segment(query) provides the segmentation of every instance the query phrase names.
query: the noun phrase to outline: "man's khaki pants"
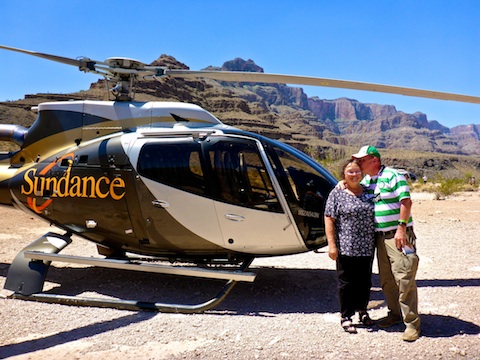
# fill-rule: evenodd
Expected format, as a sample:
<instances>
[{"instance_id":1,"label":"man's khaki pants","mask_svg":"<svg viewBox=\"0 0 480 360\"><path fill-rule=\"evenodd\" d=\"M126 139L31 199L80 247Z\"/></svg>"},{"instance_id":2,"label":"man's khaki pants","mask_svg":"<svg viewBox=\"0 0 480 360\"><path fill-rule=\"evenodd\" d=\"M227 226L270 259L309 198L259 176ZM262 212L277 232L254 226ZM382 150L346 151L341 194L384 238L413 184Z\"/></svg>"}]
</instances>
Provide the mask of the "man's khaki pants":
<instances>
[{"instance_id":1,"label":"man's khaki pants","mask_svg":"<svg viewBox=\"0 0 480 360\"><path fill-rule=\"evenodd\" d=\"M400 250L396 248L394 236L396 231L385 232L387 233L376 232L377 250L377 255L381 286L391 315L401 317L407 328L413 328L420 331L420 318L418 312L418 299L417 288L415 278L418 267L419 258L416 252L408 255L406 255ZM415 245L416 238L412 228L408 226L407 231L407 243Z\"/></svg>"}]
</instances>

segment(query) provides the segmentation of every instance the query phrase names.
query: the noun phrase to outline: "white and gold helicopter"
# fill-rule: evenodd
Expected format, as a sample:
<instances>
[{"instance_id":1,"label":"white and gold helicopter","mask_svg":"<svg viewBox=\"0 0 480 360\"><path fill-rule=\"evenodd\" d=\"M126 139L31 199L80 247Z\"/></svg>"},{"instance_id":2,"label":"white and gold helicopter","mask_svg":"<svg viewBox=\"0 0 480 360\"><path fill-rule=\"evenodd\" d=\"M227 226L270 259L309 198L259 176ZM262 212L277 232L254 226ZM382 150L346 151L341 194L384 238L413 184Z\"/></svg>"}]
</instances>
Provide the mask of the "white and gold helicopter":
<instances>
[{"instance_id":1,"label":"white and gold helicopter","mask_svg":"<svg viewBox=\"0 0 480 360\"><path fill-rule=\"evenodd\" d=\"M219 304L238 281L253 281L256 274L246 271L256 257L289 255L318 249L326 244L323 217L325 199L337 180L325 169L305 154L284 143L228 126L199 106L177 102L134 102L135 83L140 80L151 80L167 77L189 79L207 78L221 81L295 84L357 89L464 102L480 103L479 97L366 83L301 76L240 72L180 70L148 65L130 58L110 58L102 62L85 58L73 59L4 46L0 49L15 51L74 66L82 71L97 74L116 84L112 91L115 101L87 101L48 102L38 105L38 118L29 129L18 125L0 124L0 140L14 142L20 150L0 154L0 204L12 205L34 214L60 229L62 233L49 232L22 250L13 261L8 272L5 289L12 291L11 297L20 299L133 309L147 309L168 312L202 312ZM192 305L149 303L132 300L105 300L59 295L42 292L48 269L52 261L84 264L118 269L220 279L228 281L217 296L203 303ZM60 251L72 242L72 234L96 243L101 258L61 255ZM137 260L132 254L191 264L232 264L236 266L218 268L166 265Z\"/></svg>"}]
</instances>

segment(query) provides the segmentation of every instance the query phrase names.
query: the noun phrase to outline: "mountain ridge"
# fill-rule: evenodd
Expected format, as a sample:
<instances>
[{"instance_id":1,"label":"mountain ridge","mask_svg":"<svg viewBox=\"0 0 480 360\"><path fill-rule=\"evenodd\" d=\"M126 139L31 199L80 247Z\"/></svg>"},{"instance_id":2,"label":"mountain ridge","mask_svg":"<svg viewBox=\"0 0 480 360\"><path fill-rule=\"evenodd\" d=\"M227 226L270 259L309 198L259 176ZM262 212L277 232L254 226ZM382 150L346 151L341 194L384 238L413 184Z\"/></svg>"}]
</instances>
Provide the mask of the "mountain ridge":
<instances>
[{"instance_id":1,"label":"mountain ridge","mask_svg":"<svg viewBox=\"0 0 480 360\"><path fill-rule=\"evenodd\" d=\"M141 81L137 83L136 101L157 101L168 100L190 102L200 105L215 115L227 124L282 140L303 150L307 149L324 148L330 144L355 147L370 144L382 149L402 149L460 155L480 155L480 125L473 124L456 126L451 129L434 120L429 121L426 114L419 112L409 114L396 110L395 105L383 105L371 103L362 103L354 99L342 98L330 100L307 96L301 87L293 87L282 84L230 83L211 80L188 80L169 78L163 78L158 81ZM35 119L33 114L12 115L13 108L26 110L42 101L77 99L90 99L105 100L105 80L100 80L90 85L90 89L71 94L38 94L26 95L25 99L0 104L0 122L10 122L19 121L26 127ZM252 59L245 60L237 58L226 62L221 66L208 66L205 70L223 70L264 72ZM163 54L150 65L182 69L189 69L187 65L178 61L172 56Z\"/></svg>"},{"instance_id":2,"label":"mountain ridge","mask_svg":"<svg viewBox=\"0 0 480 360\"><path fill-rule=\"evenodd\" d=\"M328 141L338 144L348 144L354 146L369 143L380 148L395 148L456 154L473 155L480 155L480 138L479 131L480 125L473 124L456 126L451 129L434 120L429 121L426 114L419 112L409 114L396 110L395 105L384 105L369 103L361 103L354 99L342 98L331 100L321 99L317 97L309 97L304 93L302 88L294 88L284 85L271 85L268 92L264 86L260 88L254 85L249 87L250 91L262 97L268 105L273 106L286 105L292 108L311 112L316 119L314 120L323 124L329 132ZM255 64L251 59L242 63L241 59L236 59L232 62L226 62L220 69L242 71L246 68L250 71L255 71Z\"/></svg>"}]
</instances>

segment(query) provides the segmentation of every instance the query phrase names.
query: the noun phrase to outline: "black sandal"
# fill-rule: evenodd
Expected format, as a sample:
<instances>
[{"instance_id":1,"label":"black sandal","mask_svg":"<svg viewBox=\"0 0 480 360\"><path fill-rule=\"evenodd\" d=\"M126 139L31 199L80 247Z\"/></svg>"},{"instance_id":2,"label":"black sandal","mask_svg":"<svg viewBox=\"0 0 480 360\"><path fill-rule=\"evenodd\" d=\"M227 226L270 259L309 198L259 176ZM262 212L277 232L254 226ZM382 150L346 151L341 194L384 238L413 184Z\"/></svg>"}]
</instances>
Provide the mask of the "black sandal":
<instances>
[{"instance_id":1,"label":"black sandal","mask_svg":"<svg viewBox=\"0 0 480 360\"><path fill-rule=\"evenodd\" d=\"M345 332L352 334L356 334L357 333L357 329L356 328L353 324L350 318L342 318L341 323L341 325Z\"/></svg>"},{"instance_id":2,"label":"black sandal","mask_svg":"<svg viewBox=\"0 0 480 360\"><path fill-rule=\"evenodd\" d=\"M371 319L366 311L362 311L364 312L359 312L359 319L361 323L365 326L370 327L374 325L374 323L372 319Z\"/></svg>"}]
</instances>

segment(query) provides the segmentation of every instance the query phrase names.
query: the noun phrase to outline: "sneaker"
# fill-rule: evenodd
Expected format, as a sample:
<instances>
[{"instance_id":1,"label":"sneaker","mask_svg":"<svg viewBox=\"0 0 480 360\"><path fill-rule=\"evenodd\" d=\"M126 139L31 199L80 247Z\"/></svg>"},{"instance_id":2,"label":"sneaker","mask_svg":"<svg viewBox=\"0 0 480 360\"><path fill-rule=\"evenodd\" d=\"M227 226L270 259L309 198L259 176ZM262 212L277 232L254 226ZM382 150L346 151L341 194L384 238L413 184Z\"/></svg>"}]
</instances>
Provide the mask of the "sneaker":
<instances>
[{"instance_id":1,"label":"sneaker","mask_svg":"<svg viewBox=\"0 0 480 360\"><path fill-rule=\"evenodd\" d=\"M411 342L415 341L419 338L420 334L420 330L418 328L418 330L414 328L407 328L404 332L402 336L402 339L405 341Z\"/></svg>"},{"instance_id":2,"label":"sneaker","mask_svg":"<svg viewBox=\"0 0 480 360\"><path fill-rule=\"evenodd\" d=\"M379 327L383 328L387 328L397 324L399 324L403 322L401 317L390 314L389 315L383 318L379 319L376 323Z\"/></svg>"}]
</instances>

